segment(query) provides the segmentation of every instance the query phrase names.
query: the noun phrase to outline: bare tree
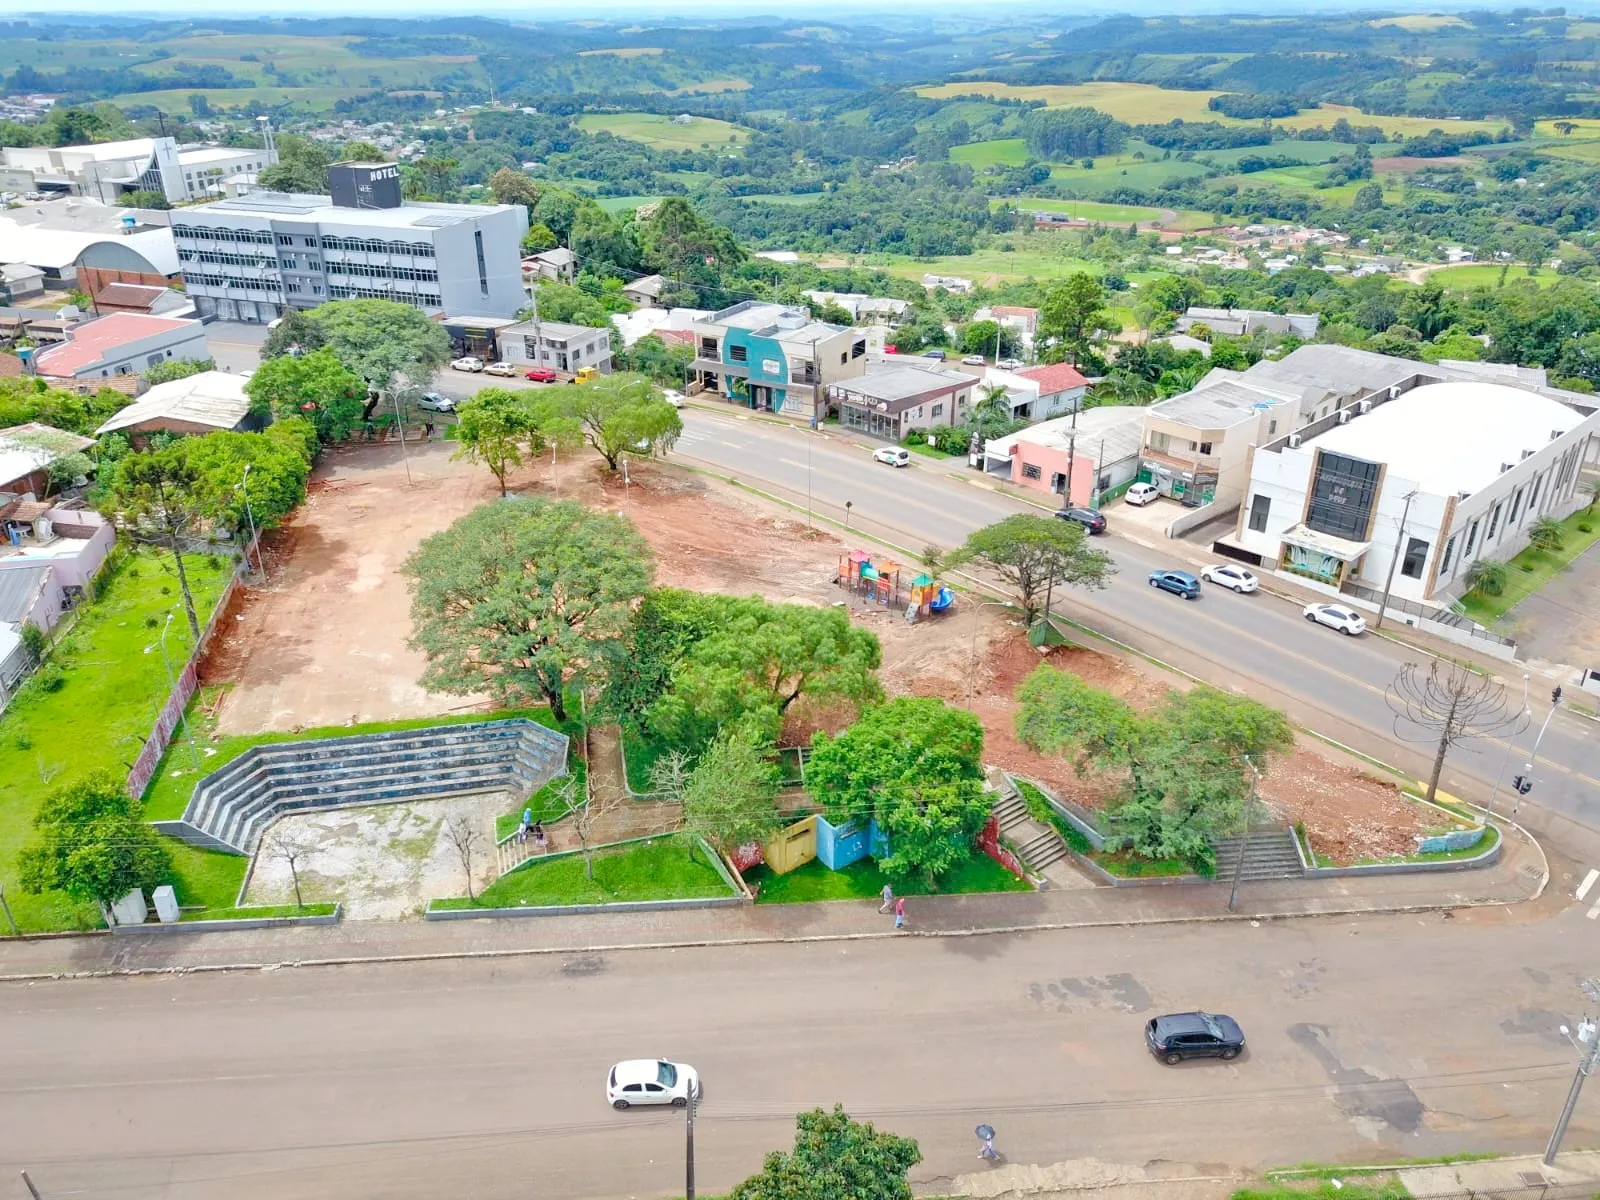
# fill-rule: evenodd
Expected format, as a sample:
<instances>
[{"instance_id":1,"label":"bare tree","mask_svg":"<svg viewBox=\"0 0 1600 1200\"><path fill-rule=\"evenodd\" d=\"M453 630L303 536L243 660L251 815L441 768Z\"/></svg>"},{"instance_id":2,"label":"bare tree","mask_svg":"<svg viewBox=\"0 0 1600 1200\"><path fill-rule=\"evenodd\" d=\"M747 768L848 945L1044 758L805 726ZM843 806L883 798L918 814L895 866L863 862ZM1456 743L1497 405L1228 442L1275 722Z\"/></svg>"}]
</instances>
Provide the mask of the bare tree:
<instances>
[{"instance_id":1,"label":"bare tree","mask_svg":"<svg viewBox=\"0 0 1600 1200\"><path fill-rule=\"evenodd\" d=\"M297 908L304 908L298 872L301 861L312 854L314 847L303 839L282 831L273 834L264 847L266 854L269 858L286 863L291 873Z\"/></svg>"},{"instance_id":2,"label":"bare tree","mask_svg":"<svg viewBox=\"0 0 1600 1200\"><path fill-rule=\"evenodd\" d=\"M573 829L578 838L585 865L586 878L593 881L593 848L591 841L597 818L611 807L593 798L580 794L575 777L568 775L550 785L554 799L560 804L564 817L571 817Z\"/></svg>"},{"instance_id":3,"label":"bare tree","mask_svg":"<svg viewBox=\"0 0 1600 1200\"><path fill-rule=\"evenodd\" d=\"M458 814L447 818L444 831L457 852L464 870L469 901L474 899L474 862L482 845L483 837L481 830L466 816Z\"/></svg>"},{"instance_id":4,"label":"bare tree","mask_svg":"<svg viewBox=\"0 0 1600 1200\"><path fill-rule=\"evenodd\" d=\"M693 773L693 761L685 751L674 749L664 753L651 765L649 778L651 793L673 801L679 801Z\"/></svg>"},{"instance_id":5,"label":"bare tree","mask_svg":"<svg viewBox=\"0 0 1600 1200\"><path fill-rule=\"evenodd\" d=\"M1471 739L1501 735L1515 736L1526 726L1526 712L1512 707L1504 688L1491 678L1446 660L1435 660L1425 673L1416 663L1406 663L1385 693L1393 715L1395 736L1410 742L1436 747L1426 798L1433 801L1447 753L1454 746Z\"/></svg>"}]
</instances>

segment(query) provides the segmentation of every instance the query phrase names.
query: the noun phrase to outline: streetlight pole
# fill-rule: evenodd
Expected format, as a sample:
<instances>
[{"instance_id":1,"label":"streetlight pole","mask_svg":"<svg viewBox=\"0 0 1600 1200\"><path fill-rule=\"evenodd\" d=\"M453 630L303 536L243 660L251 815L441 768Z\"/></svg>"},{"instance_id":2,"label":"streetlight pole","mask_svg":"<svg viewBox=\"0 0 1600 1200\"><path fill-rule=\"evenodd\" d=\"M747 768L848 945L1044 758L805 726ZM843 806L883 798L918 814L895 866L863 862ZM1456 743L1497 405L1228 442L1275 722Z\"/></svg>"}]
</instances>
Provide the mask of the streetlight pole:
<instances>
[{"instance_id":1,"label":"streetlight pole","mask_svg":"<svg viewBox=\"0 0 1600 1200\"><path fill-rule=\"evenodd\" d=\"M696 1192L694 1142L694 1127L697 1097L697 1088L691 1088L686 1109L686 1200L695 1200Z\"/></svg>"},{"instance_id":2,"label":"streetlight pole","mask_svg":"<svg viewBox=\"0 0 1600 1200\"><path fill-rule=\"evenodd\" d=\"M1235 910L1236 900L1242 877L1243 864L1250 834L1254 800L1260 775L1247 755L1242 757L1252 773L1252 777L1244 811L1244 827L1235 866L1233 881L1227 908L1230 913Z\"/></svg>"},{"instance_id":3,"label":"streetlight pole","mask_svg":"<svg viewBox=\"0 0 1600 1200\"><path fill-rule=\"evenodd\" d=\"M413 482L409 466L409 458L405 443L403 420L396 391L391 390L390 394L396 416L396 427L398 432L408 486Z\"/></svg>"},{"instance_id":4,"label":"streetlight pole","mask_svg":"<svg viewBox=\"0 0 1600 1200\"><path fill-rule=\"evenodd\" d=\"M1526 794L1532 790L1534 779L1533 773L1543 738L1562 698L1562 688L1558 686L1551 691L1552 706L1543 723L1532 748L1529 761L1525 764L1524 774L1513 778L1513 789L1519 797ZM1520 799L1513 805L1513 814L1520 806Z\"/></svg>"},{"instance_id":5,"label":"streetlight pole","mask_svg":"<svg viewBox=\"0 0 1600 1200\"><path fill-rule=\"evenodd\" d=\"M812 475L812 445L808 438L807 445L807 513L808 529L813 528Z\"/></svg>"},{"instance_id":6,"label":"streetlight pole","mask_svg":"<svg viewBox=\"0 0 1600 1200\"><path fill-rule=\"evenodd\" d=\"M258 572L265 571L260 554L258 535L253 516L253 510L249 499L247 485L248 477L252 464L247 463L244 468L240 486L245 503L251 536L251 544L255 549L256 564L255 568ZM247 547L246 564L248 568L250 555Z\"/></svg>"},{"instance_id":7,"label":"streetlight pole","mask_svg":"<svg viewBox=\"0 0 1600 1200\"><path fill-rule=\"evenodd\" d=\"M1561 1033L1569 1038L1580 1051L1576 1072L1567 1098L1550 1138L1542 1161L1547 1166L1554 1166L1561 1144L1573 1115L1585 1080L1600 1062L1600 1039L1597 1035L1596 1024L1586 1017L1579 1023L1575 1038L1565 1025L1560 1027Z\"/></svg>"},{"instance_id":8,"label":"streetlight pole","mask_svg":"<svg viewBox=\"0 0 1600 1200\"><path fill-rule=\"evenodd\" d=\"M1381 630L1396 568L1404 551L1405 530L1412 502L1419 493L1418 489L1413 489L1404 496L1404 508L1400 519L1395 548L1388 569L1385 586L1373 631Z\"/></svg>"}]
</instances>

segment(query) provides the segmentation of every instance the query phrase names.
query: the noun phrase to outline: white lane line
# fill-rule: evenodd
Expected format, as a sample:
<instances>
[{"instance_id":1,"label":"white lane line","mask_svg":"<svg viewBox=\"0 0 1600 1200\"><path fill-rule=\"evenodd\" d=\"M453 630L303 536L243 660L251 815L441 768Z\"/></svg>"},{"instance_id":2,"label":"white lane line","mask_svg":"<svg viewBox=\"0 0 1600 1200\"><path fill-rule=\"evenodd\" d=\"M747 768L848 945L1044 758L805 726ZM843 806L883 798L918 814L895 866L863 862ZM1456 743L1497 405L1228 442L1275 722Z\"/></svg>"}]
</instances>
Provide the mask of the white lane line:
<instances>
[{"instance_id":1,"label":"white lane line","mask_svg":"<svg viewBox=\"0 0 1600 1200\"><path fill-rule=\"evenodd\" d=\"M1585 899L1597 880L1600 880L1600 869L1590 869L1576 893L1576 899L1580 901Z\"/></svg>"},{"instance_id":2,"label":"white lane line","mask_svg":"<svg viewBox=\"0 0 1600 1200\"><path fill-rule=\"evenodd\" d=\"M1585 915L1589 919L1593 920L1600 917L1600 901L1597 901L1588 911Z\"/></svg>"}]
</instances>

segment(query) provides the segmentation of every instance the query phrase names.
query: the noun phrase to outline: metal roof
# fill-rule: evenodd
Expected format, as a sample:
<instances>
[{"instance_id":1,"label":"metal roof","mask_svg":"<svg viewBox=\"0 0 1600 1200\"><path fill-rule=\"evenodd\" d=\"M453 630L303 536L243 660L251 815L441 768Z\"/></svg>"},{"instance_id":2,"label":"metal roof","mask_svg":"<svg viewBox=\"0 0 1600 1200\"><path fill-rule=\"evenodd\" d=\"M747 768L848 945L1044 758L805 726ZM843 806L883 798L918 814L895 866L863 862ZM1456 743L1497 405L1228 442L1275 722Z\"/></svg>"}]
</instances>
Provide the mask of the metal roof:
<instances>
[{"instance_id":1,"label":"metal roof","mask_svg":"<svg viewBox=\"0 0 1600 1200\"><path fill-rule=\"evenodd\" d=\"M1152 416L1202 430L1227 428L1254 418L1261 409L1275 407L1285 402L1283 396L1228 381L1208 385L1203 382L1198 388L1152 405L1147 410Z\"/></svg>"},{"instance_id":2,"label":"metal roof","mask_svg":"<svg viewBox=\"0 0 1600 1200\"><path fill-rule=\"evenodd\" d=\"M0 569L0 622L17 625L34 607L49 578L52 568L48 564L36 566Z\"/></svg>"},{"instance_id":3,"label":"metal roof","mask_svg":"<svg viewBox=\"0 0 1600 1200\"><path fill-rule=\"evenodd\" d=\"M227 430L235 428L249 412L251 402L244 390L245 378L227 372L208 371L153 386L143 396L108 419L96 432L100 434L130 428L155 420L169 420Z\"/></svg>"}]
</instances>

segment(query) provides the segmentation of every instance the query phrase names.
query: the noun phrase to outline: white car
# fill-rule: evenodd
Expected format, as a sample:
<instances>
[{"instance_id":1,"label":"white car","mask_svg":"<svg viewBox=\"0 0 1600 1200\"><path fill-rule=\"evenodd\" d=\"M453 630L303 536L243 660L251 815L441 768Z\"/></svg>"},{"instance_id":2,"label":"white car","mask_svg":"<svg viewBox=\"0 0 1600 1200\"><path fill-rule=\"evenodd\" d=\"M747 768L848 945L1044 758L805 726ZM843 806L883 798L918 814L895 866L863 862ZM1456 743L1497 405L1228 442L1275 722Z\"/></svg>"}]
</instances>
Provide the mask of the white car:
<instances>
[{"instance_id":1,"label":"white car","mask_svg":"<svg viewBox=\"0 0 1600 1200\"><path fill-rule=\"evenodd\" d=\"M882 447L873 452L872 458L875 462L879 462L899 468L910 466L910 452L902 447Z\"/></svg>"},{"instance_id":2,"label":"white car","mask_svg":"<svg viewBox=\"0 0 1600 1200\"><path fill-rule=\"evenodd\" d=\"M451 398L432 391L421 394L416 403L419 410L446 413L452 412L455 407L455 401Z\"/></svg>"},{"instance_id":3,"label":"white car","mask_svg":"<svg viewBox=\"0 0 1600 1200\"><path fill-rule=\"evenodd\" d=\"M964 357L962 361L964 365L983 366L987 363L985 359L981 354L975 354Z\"/></svg>"},{"instance_id":4,"label":"white car","mask_svg":"<svg viewBox=\"0 0 1600 1200\"><path fill-rule=\"evenodd\" d=\"M481 372L486 368L483 359L473 356L466 356L452 361L450 365L454 370L472 372Z\"/></svg>"},{"instance_id":5,"label":"white car","mask_svg":"<svg viewBox=\"0 0 1600 1200\"><path fill-rule=\"evenodd\" d=\"M1348 636L1356 636L1365 632L1366 627L1364 619L1360 614L1345 606L1326 603L1314 603L1306 606L1303 611L1306 620L1335 629Z\"/></svg>"},{"instance_id":6,"label":"white car","mask_svg":"<svg viewBox=\"0 0 1600 1200\"><path fill-rule=\"evenodd\" d=\"M1154 484L1143 482L1136 482L1130 486L1125 494L1125 501L1129 504L1135 506L1144 506L1159 498L1159 490Z\"/></svg>"},{"instance_id":7,"label":"white car","mask_svg":"<svg viewBox=\"0 0 1600 1200\"><path fill-rule=\"evenodd\" d=\"M1219 584L1241 594L1258 591L1259 583L1253 573L1238 564L1222 564L1205 567L1200 573L1202 581Z\"/></svg>"},{"instance_id":8,"label":"white car","mask_svg":"<svg viewBox=\"0 0 1600 1200\"><path fill-rule=\"evenodd\" d=\"M702 1093L698 1074L692 1066L661 1059L620 1061L610 1069L606 1092L608 1102L617 1110L646 1105L670 1105L677 1108L686 1107L691 1096L698 1099Z\"/></svg>"},{"instance_id":9,"label":"white car","mask_svg":"<svg viewBox=\"0 0 1600 1200\"><path fill-rule=\"evenodd\" d=\"M663 398L675 408L682 408L686 399L683 393L675 389L668 388L663 390Z\"/></svg>"},{"instance_id":10,"label":"white car","mask_svg":"<svg viewBox=\"0 0 1600 1200\"><path fill-rule=\"evenodd\" d=\"M489 364L483 368L485 374L502 377L514 377L517 373L517 369L512 363L504 361L498 361Z\"/></svg>"},{"instance_id":11,"label":"white car","mask_svg":"<svg viewBox=\"0 0 1600 1200\"><path fill-rule=\"evenodd\" d=\"M1022 361L1014 358L1005 358L997 361L995 365L998 369L1010 371L1018 370L1023 367Z\"/></svg>"}]
</instances>

